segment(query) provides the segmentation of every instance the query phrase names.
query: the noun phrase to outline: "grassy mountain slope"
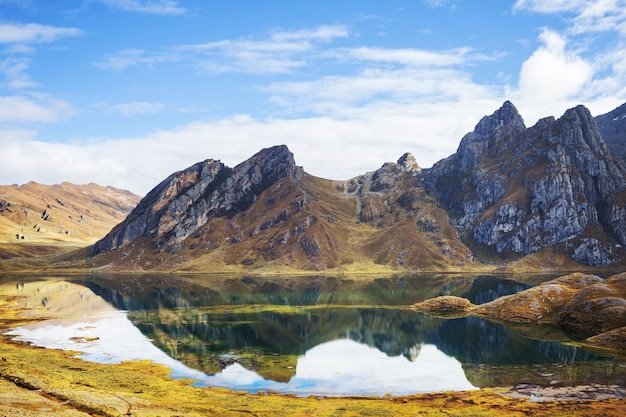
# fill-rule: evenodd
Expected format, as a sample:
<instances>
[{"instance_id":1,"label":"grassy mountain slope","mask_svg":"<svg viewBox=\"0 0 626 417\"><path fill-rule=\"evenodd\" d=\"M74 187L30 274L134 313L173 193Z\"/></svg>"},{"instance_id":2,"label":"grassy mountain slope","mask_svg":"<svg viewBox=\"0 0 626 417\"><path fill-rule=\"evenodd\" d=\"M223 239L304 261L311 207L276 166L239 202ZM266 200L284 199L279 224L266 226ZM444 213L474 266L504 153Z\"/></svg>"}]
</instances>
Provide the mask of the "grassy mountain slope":
<instances>
[{"instance_id":1,"label":"grassy mountain slope","mask_svg":"<svg viewBox=\"0 0 626 417\"><path fill-rule=\"evenodd\" d=\"M89 245L101 238L116 224L120 222L137 203L141 197L127 191L93 184L77 185L65 182L57 185L44 185L31 182L23 185L0 186L0 257L5 258L54 254Z\"/></svg>"}]
</instances>

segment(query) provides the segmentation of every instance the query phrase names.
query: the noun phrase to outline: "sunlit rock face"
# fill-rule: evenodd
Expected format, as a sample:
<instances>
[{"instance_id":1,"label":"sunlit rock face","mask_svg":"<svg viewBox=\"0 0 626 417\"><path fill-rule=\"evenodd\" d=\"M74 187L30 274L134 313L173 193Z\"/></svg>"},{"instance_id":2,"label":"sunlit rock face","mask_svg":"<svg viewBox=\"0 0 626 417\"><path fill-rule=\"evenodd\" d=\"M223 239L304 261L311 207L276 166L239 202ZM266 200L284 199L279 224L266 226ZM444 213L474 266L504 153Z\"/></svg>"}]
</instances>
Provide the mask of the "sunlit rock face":
<instances>
[{"instance_id":1,"label":"sunlit rock face","mask_svg":"<svg viewBox=\"0 0 626 417\"><path fill-rule=\"evenodd\" d=\"M436 164L426 175L429 191L437 196L441 205L449 211L462 235L474 243L491 248L503 256L510 253L529 254L548 247L556 246L577 261L590 266L604 265L614 262L626 241L626 168L610 155L594 120L587 109L581 105L569 110L560 119L544 118L531 128L526 128L514 105L507 101L500 109L480 121L473 132L467 134L454 155Z\"/></svg>"},{"instance_id":2,"label":"sunlit rock face","mask_svg":"<svg viewBox=\"0 0 626 417\"><path fill-rule=\"evenodd\" d=\"M157 240L154 245L163 246L167 252L174 253L179 251L180 243L205 224L209 218L216 216L231 216L248 208L256 199L259 194L282 177L298 178L301 174L301 168L296 167L293 156L286 146L279 146L262 150L251 158L233 168L229 168L219 161L209 159L198 163L182 171L172 174L153 189L130 214L127 219L93 247L93 253L110 250L116 250L140 237Z\"/></svg>"},{"instance_id":3,"label":"sunlit rock face","mask_svg":"<svg viewBox=\"0 0 626 417\"><path fill-rule=\"evenodd\" d=\"M600 277L593 275L585 275L577 273L569 276L562 277L525 290L515 294L501 297L493 301L477 306L472 312L477 315L509 323L535 323L539 322L550 323L556 322L560 312L584 286L596 284L603 281Z\"/></svg>"}]
</instances>

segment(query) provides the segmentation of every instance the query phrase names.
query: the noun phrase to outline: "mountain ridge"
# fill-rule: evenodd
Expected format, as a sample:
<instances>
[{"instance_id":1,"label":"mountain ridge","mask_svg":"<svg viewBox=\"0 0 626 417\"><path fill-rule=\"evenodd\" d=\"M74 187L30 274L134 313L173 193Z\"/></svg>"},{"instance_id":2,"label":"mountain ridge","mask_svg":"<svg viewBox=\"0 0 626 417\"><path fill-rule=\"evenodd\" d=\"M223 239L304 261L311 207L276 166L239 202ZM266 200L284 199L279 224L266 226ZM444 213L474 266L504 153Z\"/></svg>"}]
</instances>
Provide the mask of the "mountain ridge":
<instances>
[{"instance_id":1,"label":"mountain ridge","mask_svg":"<svg viewBox=\"0 0 626 417\"><path fill-rule=\"evenodd\" d=\"M378 169L343 181L321 179L305 172L285 144L266 148L232 168L210 158L172 174L156 186L107 235L74 257L75 264L98 271L174 271L178 272L225 271L272 273L304 271L456 271L472 269L574 269L618 266L626 263L626 166L610 152L590 111L581 105L568 110L559 118L545 117L529 128L513 104L507 101L491 115L484 116L461 140L456 153L423 170L411 153L405 153L395 162L387 162Z\"/></svg>"},{"instance_id":2,"label":"mountain ridge","mask_svg":"<svg viewBox=\"0 0 626 417\"><path fill-rule=\"evenodd\" d=\"M514 105L507 101L491 115L482 117L473 131L463 137L456 153L427 169L420 168L412 154L406 153L395 162L384 163L380 168L345 181L326 180L309 175L295 163L294 156L284 144L264 149L232 169L218 161L208 160L171 175L146 196L124 222L91 248L90 254L101 269L195 271L207 268L272 271L289 270L337 270L389 268L394 270L455 269L485 265L503 265L548 251L563 265L593 267L623 263L626 243L626 167L609 153L591 113L582 105L568 110L558 119L546 117L528 129Z\"/></svg>"}]
</instances>

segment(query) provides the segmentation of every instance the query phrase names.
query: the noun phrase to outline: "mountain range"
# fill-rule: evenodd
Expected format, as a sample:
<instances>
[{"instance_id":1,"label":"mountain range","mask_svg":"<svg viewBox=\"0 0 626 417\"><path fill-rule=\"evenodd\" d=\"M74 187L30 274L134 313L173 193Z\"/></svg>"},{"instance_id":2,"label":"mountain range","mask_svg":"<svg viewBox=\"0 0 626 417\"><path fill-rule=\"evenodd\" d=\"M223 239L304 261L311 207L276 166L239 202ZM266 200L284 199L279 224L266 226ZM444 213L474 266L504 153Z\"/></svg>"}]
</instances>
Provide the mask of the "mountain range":
<instances>
[{"instance_id":1,"label":"mountain range","mask_svg":"<svg viewBox=\"0 0 626 417\"><path fill-rule=\"evenodd\" d=\"M626 166L624 162L626 105L595 119L583 105L568 110L558 119L546 117L528 129L514 105L507 101L491 115L482 118L473 131L464 136L455 154L423 170L409 152L376 170L342 182L314 177L296 165L294 156L284 144L265 149L233 168L211 158L169 176L144 197L127 217L85 252L89 264L101 270L148 271L243 271L274 272L335 270L339 272L397 270L410 271L433 270L443 271L475 268L578 269L592 267L616 267L626 263Z\"/></svg>"}]
</instances>

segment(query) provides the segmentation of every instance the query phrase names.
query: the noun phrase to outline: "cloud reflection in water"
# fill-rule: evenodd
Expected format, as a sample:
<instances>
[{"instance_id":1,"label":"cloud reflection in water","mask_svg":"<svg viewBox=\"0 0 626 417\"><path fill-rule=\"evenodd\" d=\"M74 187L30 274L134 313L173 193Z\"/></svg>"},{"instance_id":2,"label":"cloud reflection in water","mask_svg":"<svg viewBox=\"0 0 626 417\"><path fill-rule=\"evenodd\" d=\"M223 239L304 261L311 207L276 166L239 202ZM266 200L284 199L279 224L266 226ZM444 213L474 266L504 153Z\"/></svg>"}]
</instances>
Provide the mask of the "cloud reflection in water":
<instances>
[{"instance_id":1,"label":"cloud reflection in water","mask_svg":"<svg viewBox=\"0 0 626 417\"><path fill-rule=\"evenodd\" d=\"M465 390L476 389L466 378L460 362L438 350L435 345L423 345L415 361L410 361L403 356L389 357L377 349L346 339L321 344L309 350L298 361L295 376L287 383L279 383L267 380L237 364L230 365L220 373L206 378L201 384L256 391L266 390L304 395L320 395L324 396L345 395L361 395L382 396L389 393L399 395L450 390Z\"/></svg>"},{"instance_id":2,"label":"cloud reflection in water","mask_svg":"<svg viewBox=\"0 0 626 417\"><path fill-rule=\"evenodd\" d=\"M127 317L125 312L116 310L111 306L87 316L75 319L54 319L13 329L8 334L15 336L17 340L48 348L81 351L81 359L104 363L116 363L126 360L148 360L170 367L175 378L189 378L197 381L199 386L216 386L253 392L270 391L307 395L333 396L340 395L355 395L382 396L386 394L403 395L426 392L476 389L467 379L459 361L440 352L435 345L424 345L415 349L416 356L412 362L404 356L390 357L377 349L346 339L323 343L309 350L298 360L295 376L287 383L268 380L236 363L229 365L221 372L212 376L191 368L165 354L137 329Z\"/></svg>"}]
</instances>

